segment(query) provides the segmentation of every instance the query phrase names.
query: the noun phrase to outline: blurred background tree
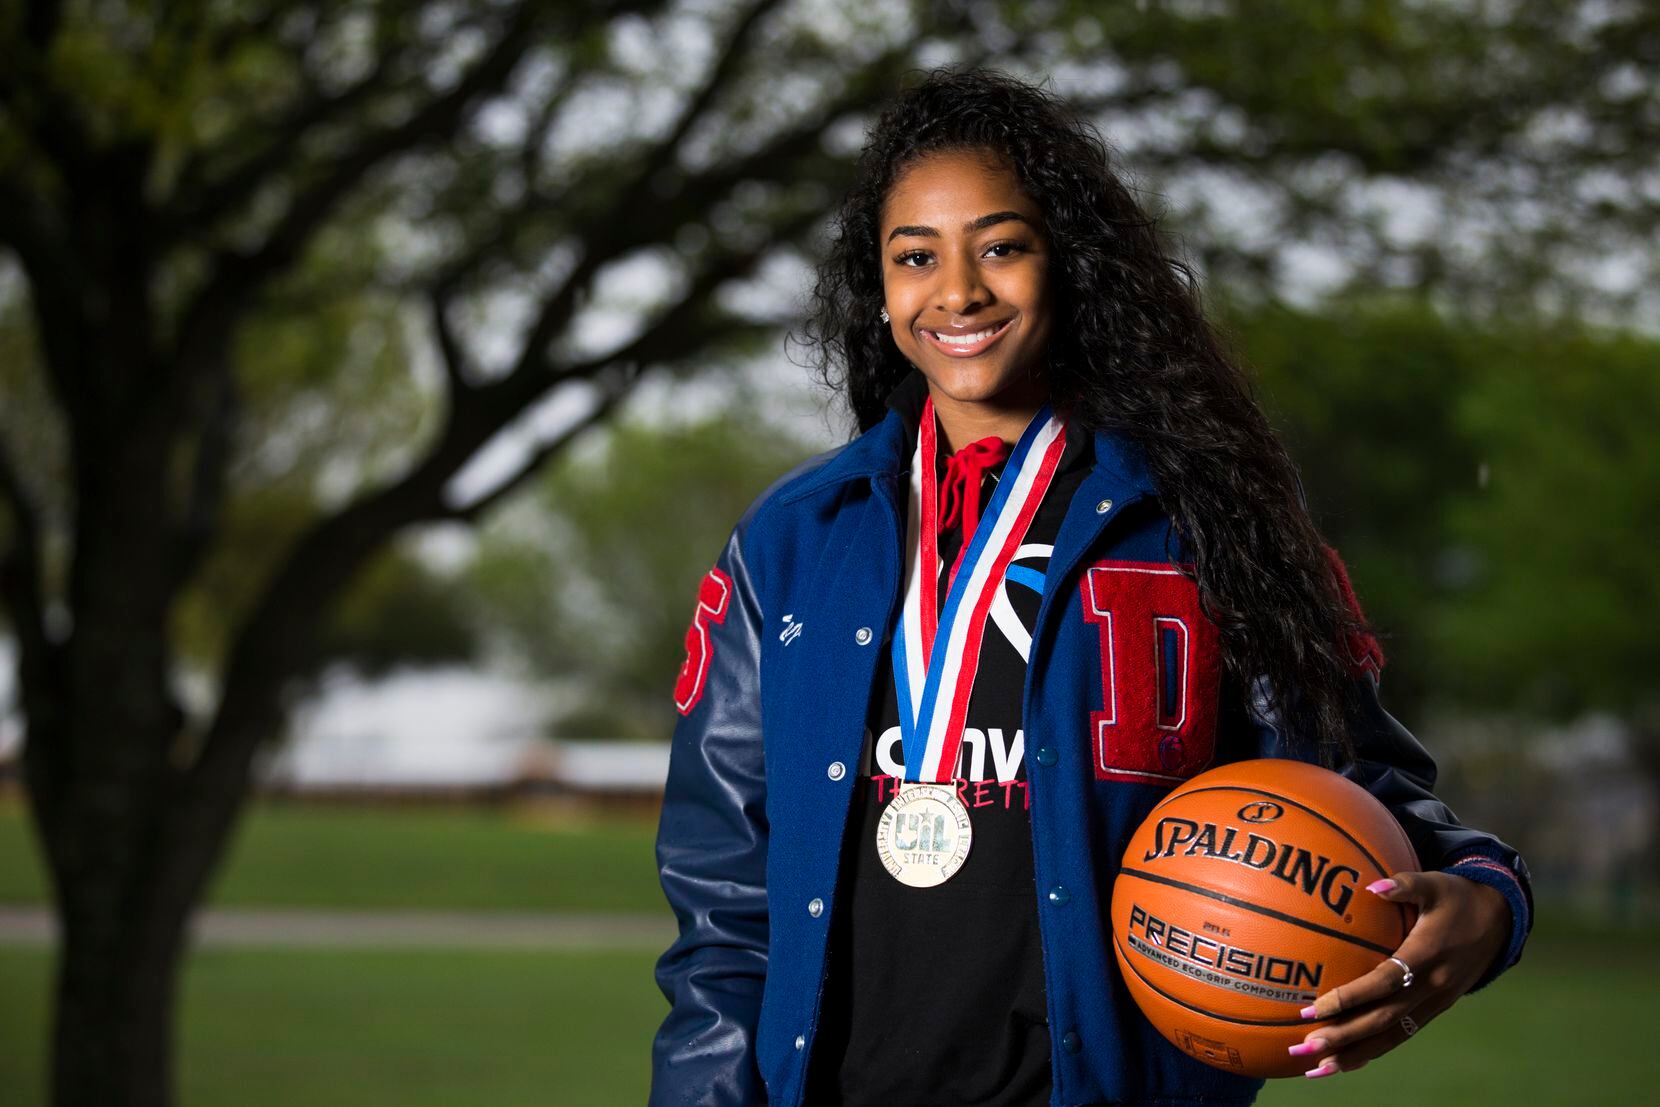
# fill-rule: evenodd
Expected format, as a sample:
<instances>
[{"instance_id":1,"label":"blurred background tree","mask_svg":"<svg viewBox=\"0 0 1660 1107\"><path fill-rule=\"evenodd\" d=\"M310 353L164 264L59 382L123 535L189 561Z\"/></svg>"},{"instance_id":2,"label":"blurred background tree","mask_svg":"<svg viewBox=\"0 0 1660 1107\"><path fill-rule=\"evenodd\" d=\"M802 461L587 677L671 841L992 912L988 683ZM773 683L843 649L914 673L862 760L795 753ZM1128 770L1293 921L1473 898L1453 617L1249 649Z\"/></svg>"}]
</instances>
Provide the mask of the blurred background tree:
<instances>
[{"instance_id":1,"label":"blurred background tree","mask_svg":"<svg viewBox=\"0 0 1660 1107\"><path fill-rule=\"evenodd\" d=\"M568 738L614 737L666 740L676 717L665 675L676 673L684 658L690 598L735 523L760 491L807 455L751 410L734 410L680 425L658 426L631 420L615 424L598 450L560 460L527 498L488 522L467 573L479 634L489 636L520 671L539 681L558 681L570 704L551 721L551 733Z\"/></svg>"},{"instance_id":2,"label":"blurred background tree","mask_svg":"<svg viewBox=\"0 0 1660 1107\"><path fill-rule=\"evenodd\" d=\"M1541 858L1535 878L1583 892L1588 881L1561 842L1585 834L1567 794L1595 789L1594 756L1542 747L1550 729L1597 713L1620 721L1630 763L1660 793L1660 695L1653 675L1659 665L1660 576L1648 552L1660 538L1660 459L1651 442L1660 414L1660 340L1565 319L1474 320L1432 311L1423 300L1329 300L1317 314L1274 307L1236 319L1238 337L1258 369L1265 399L1299 459L1312 506L1329 539L1340 548L1389 657L1382 684L1387 704L1416 727L1435 726L1437 757L1461 776L1460 812L1479 825L1499 825L1525 856ZM1650 846L1647 868L1660 861Z\"/></svg>"},{"instance_id":3,"label":"blurred background tree","mask_svg":"<svg viewBox=\"0 0 1660 1107\"><path fill-rule=\"evenodd\" d=\"M64 931L54 1024L53 1097L58 1104L168 1104L174 977L186 922L248 797L253 760L330 659L377 667L473 654L486 637L413 543L418 527L473 525L654 377L675 381L753 360L791 322L821 216L845 182L867 112L915 65L992 59L1017 73L1052 76L1173 204L1219 297L1267 320L1249 341L1285 351L1286 409L1315 441L1375 442L1373 415L1425 450L1352 457L1348 472L1381 484L1314 488L1320 506L1380 500L1392 521L1347 521L1354 557L1461 571L1413 490L1445 495L1445 474L1481 464L1484 428L1534 428L1492 448L1492 499L1532 510L1521 479L1550 426L1506 414L1537 397L1489 389L1465 326L1537 314L1618 322L1651 311L1660 13L1640 5L1132 4L591 2L364 0L156 5L40 2L0 10L0 590L17 655L26 785ZM480 580L551 571L577 596L571 565L621 552L618 541L569 535L613 522L570 475L546 492L568 516L569 560L539 569L524 549L488 552ZM1336 328L1273 312L1282 298L1310 306L1348 289L1396 289L1421 304L1375 324L1376 362ZM1593 421L1576 446L1593 470L1624 414L1602 414L1557 368L1541 368L1537 387ZM643 689L649 666L674 662L672 605L652 604L659 643L612 654L618 689ZM1523 601L1542 581L1492 570L1475 596L1498 605ZM1361 570L1361 590L1410 610L1412 576ZM1376 383L1361 366L1396 372L1386 403L1334 397L1337 387ZM1562 352L1641 364L1649 349L1590 341ZM1527 521L1508 531L1445 507L1469 534L1529 536ZM632 568L656 588L673 574L655 551ZM1449 628L1401 616L1402 632L1453 643ZM695 578L714 549L702 538L683 547ZM621 455L652 471L645 440L623 441ZM1364 420L1348 438L1326 402ZM549 666L570 661L556 643L538 648ZM647 729L649 719L611 715L606 725ZM625 501L646 490L611 472Z\"/></svg>"}]
</instances>

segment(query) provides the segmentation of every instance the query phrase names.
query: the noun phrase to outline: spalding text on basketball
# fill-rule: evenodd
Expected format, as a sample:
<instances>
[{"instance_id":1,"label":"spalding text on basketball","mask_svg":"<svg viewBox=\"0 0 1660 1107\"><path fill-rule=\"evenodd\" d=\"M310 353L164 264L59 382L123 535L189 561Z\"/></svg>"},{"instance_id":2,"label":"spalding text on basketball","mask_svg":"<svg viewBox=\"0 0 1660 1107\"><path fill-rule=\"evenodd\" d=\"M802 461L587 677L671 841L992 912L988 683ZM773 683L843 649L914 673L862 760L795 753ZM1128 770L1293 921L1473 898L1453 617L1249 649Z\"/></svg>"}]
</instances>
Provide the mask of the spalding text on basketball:
<instances>
[{"instance_id":1,"label":"spalding text on basketball","mask_svg":"<svg viewBox=\"0 0 1660 1107\"><path fill-rule=\"evenodd\" d=\"M1333 864L1330 859L1289 843L1282 843L1253 832L1247 833L1240 849L1234 850L1237 837L1243 832L1232 826L1221 829L1215 824L1175 817L1165 817L1155 827L1153 848L1145 854L1144 861L1172 857L1181 849L1186 857L1201 853L1212 858L1241 864L1270 874L1320 901L1337 916L1343 916L1355 892L1360 872L1348 866Z\"/></svg>"}]
</instances>

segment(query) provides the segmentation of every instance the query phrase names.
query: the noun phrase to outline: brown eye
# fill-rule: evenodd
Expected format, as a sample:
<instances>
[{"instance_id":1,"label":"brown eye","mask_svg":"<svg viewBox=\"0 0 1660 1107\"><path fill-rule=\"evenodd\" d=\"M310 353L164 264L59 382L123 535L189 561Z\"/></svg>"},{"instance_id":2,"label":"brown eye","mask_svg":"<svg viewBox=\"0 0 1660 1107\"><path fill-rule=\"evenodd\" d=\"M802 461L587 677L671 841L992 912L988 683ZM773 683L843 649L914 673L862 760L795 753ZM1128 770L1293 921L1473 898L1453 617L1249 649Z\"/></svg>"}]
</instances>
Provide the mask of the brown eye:
<instances>
[{"instance_id":1,"label":"brown eye","mask_svg":"<svg viewBox=\"0 0 1660 1107\"><path fill-rule=\"evenodd\" d=\"M902 266L913 267L925 263L929 256L926 252L920 251L909 251L898 255L895 259L896 263ZM910 259L923 259L914 264Z\"/></svg>"}]
</instances>

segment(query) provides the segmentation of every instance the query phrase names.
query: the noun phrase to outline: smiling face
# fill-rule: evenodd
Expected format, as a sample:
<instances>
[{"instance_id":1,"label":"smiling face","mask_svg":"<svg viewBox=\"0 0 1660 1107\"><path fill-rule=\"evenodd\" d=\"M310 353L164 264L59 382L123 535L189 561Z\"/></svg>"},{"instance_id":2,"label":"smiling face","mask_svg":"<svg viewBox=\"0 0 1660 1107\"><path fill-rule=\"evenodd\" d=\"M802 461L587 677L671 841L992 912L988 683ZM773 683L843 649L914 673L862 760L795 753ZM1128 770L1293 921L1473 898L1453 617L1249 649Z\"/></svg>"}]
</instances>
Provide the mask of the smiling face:
<instances>
[{"instance_id":1,"label":"smiling face","mask_svg":"<svg viewBox=\"0 0 1660 1107\"><path fill-rule=\"evenodd\" d=\"M884 297L894 341L903 355L924 374L952 450L990 432L1013 441L1049 394L1044 359L1051 326L1048 249L1038 205L1021 191L1013 170L980 152L952 152L928 154L906 168L888 191L880 221Z\"/></svg>"}]
</instances>

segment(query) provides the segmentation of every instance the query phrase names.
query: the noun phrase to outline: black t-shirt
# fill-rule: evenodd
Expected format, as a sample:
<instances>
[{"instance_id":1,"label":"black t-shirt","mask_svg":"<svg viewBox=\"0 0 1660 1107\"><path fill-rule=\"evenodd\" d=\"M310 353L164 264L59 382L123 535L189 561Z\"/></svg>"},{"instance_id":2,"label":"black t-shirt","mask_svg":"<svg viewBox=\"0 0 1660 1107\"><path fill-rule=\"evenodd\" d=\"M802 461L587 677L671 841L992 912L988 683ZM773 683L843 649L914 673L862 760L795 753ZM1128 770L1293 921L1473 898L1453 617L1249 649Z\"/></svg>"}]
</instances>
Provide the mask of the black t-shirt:
<instances>
[{"instance_id":1,"label":"black t-shirt","mask_svg":"<svg viewBox=\"0 0 1660 1107\"><path fill-rule=\"evenodd\" d=\"M850 812L840 887L831 929L828 968L806 1099L809 1107L824 1105L1046 1105L1050 1094L1050 1057L1027 792L1022 712L1026 659L1050 552L1069 501L1093 463L1092 436L1070 427L1060 465L1018 551L987 625L967 714L956 788L973 821L973 846L961 869L941 886L913 889L890 876L877 855L876 832L882 811L903 779L904 761L889 641L884 645ZM939 604L943 611L949 572L963 541L959 522L940 536ZM917 373L888 402L908 414L913 436L925 390ZM1004 466L1001 462L983 477L980 503L988 505ZM937 473L946 468L942 434Z\"/></svg>"}]
</instances>

